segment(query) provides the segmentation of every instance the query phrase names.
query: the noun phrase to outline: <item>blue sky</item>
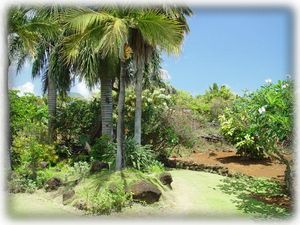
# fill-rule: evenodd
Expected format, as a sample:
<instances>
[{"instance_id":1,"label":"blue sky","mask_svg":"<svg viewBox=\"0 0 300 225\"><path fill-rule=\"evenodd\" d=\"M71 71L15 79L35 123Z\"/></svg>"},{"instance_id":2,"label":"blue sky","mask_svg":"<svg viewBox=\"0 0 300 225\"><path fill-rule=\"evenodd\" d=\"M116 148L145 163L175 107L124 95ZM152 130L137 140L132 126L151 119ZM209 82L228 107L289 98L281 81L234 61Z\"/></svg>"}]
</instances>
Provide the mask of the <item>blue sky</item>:
<instances>
[{"instance_id":1,"label":"blue sky","mask_svg":"<svg viewBox=\"0 0 300 225\"><path fill-rule=\"evenodd\" d=\"M183 45L182 54L178 57L163 55L163 69L167 70L171 78L169 82L178 89L186 90L194 95L203 93L213 82L220 84L225 84L232 88L235 93L242 94L242 90L246 89L253 91L263 84L266 79L272 79L273 83L280 79L284 79L287 74L292 74L291 61L291 41L292 33L291 26L292 16L288 10L284 9L269 10L245 9L208 9L203 8L201 9L193 9L194 15L188 19L191 31L187 36ZM15 71L11 67L11 82L10 86L17 87L27 85L29 89L33 89L35 93L40 94L41 85L39 80L31 81L30 74L31 69L28 63L17 77L14 76ZM83 95L88 95L88 91L83 84L77 84L73 91L83 93Z\"/></svg>"}]
</instances>

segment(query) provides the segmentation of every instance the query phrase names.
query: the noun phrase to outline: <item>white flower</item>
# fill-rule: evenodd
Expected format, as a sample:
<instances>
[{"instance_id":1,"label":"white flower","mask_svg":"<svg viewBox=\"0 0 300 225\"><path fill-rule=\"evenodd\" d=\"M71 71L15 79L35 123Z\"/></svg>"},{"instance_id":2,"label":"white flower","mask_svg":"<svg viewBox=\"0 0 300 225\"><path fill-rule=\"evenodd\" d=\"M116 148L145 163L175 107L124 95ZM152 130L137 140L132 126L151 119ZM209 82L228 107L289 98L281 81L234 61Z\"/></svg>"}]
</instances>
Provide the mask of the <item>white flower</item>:
<instances>
[{"instance_id":1,"label":"white flower","mask_svg":"<svg viewBox=\"0 0 300 225\"><path fill-rule=\"evenodd\" d=\"M259 107L258 111L260 114L265 113L266 110L264 106L260 108Z\"/></svg>"},{"instance_id":2,"label":"white flower","mask_svg":"<svg viewBox=\"0 0 300 225\"><path fill-rule=\"evenodd\" d=\"M288 84L283 84L282 87L283 89L288 87Z\"/></svg>"},{"instance_id":3,"label":"white flower","mask_svg":"<svg viewBox=\"0 0 300 225\"><path fill-rule=\"evenodd\" d=\"M267 79L264 81L268 84L271 84L272 82L272 80L271 79Z\"/></svg>"}]
</instances>

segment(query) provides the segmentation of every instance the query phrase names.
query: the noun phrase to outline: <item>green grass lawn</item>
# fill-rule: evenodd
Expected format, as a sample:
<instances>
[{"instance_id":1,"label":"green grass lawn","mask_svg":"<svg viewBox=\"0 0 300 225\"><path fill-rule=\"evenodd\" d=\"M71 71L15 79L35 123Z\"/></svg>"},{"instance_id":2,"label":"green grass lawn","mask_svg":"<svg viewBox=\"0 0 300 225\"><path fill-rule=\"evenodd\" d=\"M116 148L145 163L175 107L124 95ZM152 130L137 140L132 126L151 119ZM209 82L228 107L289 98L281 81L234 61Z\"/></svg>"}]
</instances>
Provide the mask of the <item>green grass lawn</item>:
<instances>
[{"instance_id":1,"label":"green grass lawn","mask_svg":"<svg viewBox=\"0 0 300 225\"><path fill-rule=\"evenodd\" d=\"M246 217L250 218L263 217L283 217L289 215L286 209L277 206L269 205L251 198L247 195L247 190L257 185L264 185L265 191L269 188L276 190L272 183L257 182L250 185L249 180L232 178L226 178L222 176L210 173L186 170L170 170L173 178L172 189L161 185L159 187L163 193L159 202L149 205L134 204L130 207L126 207L120 212L113 212L110 216L124 217L147 216L153 215L156 216L173 216L204 217L218 218L229 217ZM76 210L69 205L62 205L61 193L56 192L46 193L42 189L33 194L9 194L10 210L12 215L27 216L68 216L83 215L82 211ZM92 191L92 186L101 184L104 180L112 181L116 181L121 178L116 174L109 175L103 175L101 179L101 173L88 177L75 188L77 194L88 188ZM124 177L124 182L130 182L137 179L137 175L130 177L130 170L125 172Z\"/></svg>"}]
</instances>

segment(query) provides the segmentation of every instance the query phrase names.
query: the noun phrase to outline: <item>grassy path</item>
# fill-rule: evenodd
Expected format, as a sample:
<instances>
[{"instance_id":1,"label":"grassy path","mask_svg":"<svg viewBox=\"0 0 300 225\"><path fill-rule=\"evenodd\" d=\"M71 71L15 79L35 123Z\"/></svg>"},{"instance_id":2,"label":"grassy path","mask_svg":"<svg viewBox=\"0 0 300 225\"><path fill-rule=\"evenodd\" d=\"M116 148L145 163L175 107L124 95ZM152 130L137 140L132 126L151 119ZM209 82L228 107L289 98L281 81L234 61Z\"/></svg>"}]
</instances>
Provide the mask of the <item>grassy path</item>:
<instances>
[{"instance_id":1,"label":"grassy path","mask_svg":"<svg viewBox=\"0 0 300 225\"><path fill-rule=\"evenodd\" d=\"M82 212L70 206L66 206L62 204L62 197L57 195L53 193L46 193L41 190L39 190L33 194L24 193L12 194L8 195L8 209L12 217L67 217L71 217L82 215Z\"/></svg>"},{"instance_id":2,"label":"grassy path","mask_svg":"<svg viewBox=\"0 0 300 225\"><path fill-rule=\"evenodd\" d=\"M224 177L219 175L202 172L186 170L170 170L173 178L172 189L162 186L161 188L163 193L160 201L151 205L144 206L140 204L134 204L133 206L124 208L121 213L112 213L109 217L130 217L153 216L160 216L199 217L221 218L226 217L253 217L253 215L275 215L279 214L286 215L282 209L253 200L239 197L237 191L225 192L220 189L224 186ZM11 194L9 203L10 209L12 215L25 216L78 216L84 213L70 206L66 206L62 205L61 193L46 193L40 190L33 194Z\"/></svg>"},{"instance_id":3,"label":"grassy path","mask_svg":"<svg viewBox=\"0 0 300 225\"><path fill-rule=\"evenodd\" d=\"M150 206L145 207L137 204L130 208L125 209L122 213L115 215L122 216L134 216L136 215L141 216L146 215L179 216L187 216L191 217L195 216L199 217L234 216L241 216L243 215L233 203L236 197L223 193L217 186L221 184L224 177L209 173L186 170L172 170L171 173L173 178L172 189L164 191L162 198L159 203L156 203Z\"/></svg>"}]
</instances>

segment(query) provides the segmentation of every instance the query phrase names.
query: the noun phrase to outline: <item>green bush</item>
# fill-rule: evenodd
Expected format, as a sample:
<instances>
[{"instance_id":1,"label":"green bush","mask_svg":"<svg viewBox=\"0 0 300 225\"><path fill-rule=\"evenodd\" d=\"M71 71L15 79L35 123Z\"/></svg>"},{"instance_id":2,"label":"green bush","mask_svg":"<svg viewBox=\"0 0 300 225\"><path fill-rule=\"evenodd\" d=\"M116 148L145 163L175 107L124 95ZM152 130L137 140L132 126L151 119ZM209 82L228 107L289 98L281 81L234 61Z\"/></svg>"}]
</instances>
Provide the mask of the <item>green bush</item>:
<instances>
[{"instance_id":1,"label":"green bush","mask_svg":"<svg viewBox=\"0 0 300 225\"><path fill-rule=\"evenodd\" d=\"M234 102L233 106L224 111L224 115L220 116L221 130L225 138L237 147L237 153L244 156L255 158L262 158L276 152L278 145L289 145L292 139L293 121L293 102L292 81L278 81L278 83L265 85L256 91L239 98Z\"/></svg>"},{"instance_id":2,"label":"green bush","mask_svg":"<svg viewBox=\"0 0 300 225\"><path fill-rule=\"evenodd\" d=\"M95 143L92 147L91 150L90 155L94 160L107 161L105 162L112 161L116 156L116 145L109 136L105 135L102 135L100 138L96 139Z\"/></svg>"},{"instance_id":3,"label":"green bush","mask_svg":"<svg viewBox=\"0 0 300 225\"><path fill-rule=\"evenodd\" d=\"M126 138L125 141L125 164L127 167L131 167L140 170L146 170L147 167L152 165L153 164L158 163L155 158L157 158L155 154L152 150L150 145L144 145L146 146L139 145L138 146L133 138ZM107 148L105 154L102 155L101 160L107 162L111 164L111 168L115 166L116 152L116 147L109 147L111 148Z\"/></svg>"},{"instance_id":4,"label":"green bush","mask_svg":"<svg viewBox=\"0 0 300 225\"><path fill-rule=\"evenodd\" d=\"M146 167L145 171L151 174L155 174L160 173L164 171L165 171L164 165L160 162L158 161L154 161L154 162Z\"/></svg>"},{"instance_id":5,"label":"green bush","mask_svg":"<svg viewBox=\"0 0 300 225\"><path fill-rule=\"evenodd\" d=\"M33 95L28 93L23 96L20 96L20 92L16 90L8 90L9 104L9 110L10 126L10 130L11 138L15 137L17 132L21 131L25 128L30 124L40 124L47 125L48 115L48 111L47 106L44 99ZM44 134L39 134L42 135Z\"/></svg>"},{"instance_id":6,"label":"green bush","mask_svg":"<svg viewBox=\"0 0 300 225\"><path fill-rule=\"evenodd\" d=\"M11 149L13 166L14 170L21 174L26 176L32 179L35 179L37 170L41 162L44 161L51 163L55 163L58 158L55 153L54 146L41 142L35 133L38 132L34 129L40 126L29 126L23 130L18 132L13 141Z\"/></svg>"},{"instance_id":7,"label":"green bush","mask_svg":"<svg viewBox=\"0 0 300 225\"><path fill-rule=\"evenodd\" d=\"M60 144L67 146L69 148L75 146L84 146L86 140L91 144L96 136L100 136L101 128L101 113L100 100L99 98L95 98L91 100L87 100L69 97L62 100L58 99L57 114L56 120L57 132L57 136Z\"/></svg>"},{"instance_id":8,"label":"green bush","mask_svg":"<svg viewBox=\"0 0 300 225\"><path fill-rule=\"evenodd\" d=\"M139 170L143 170L147 168L149 166L154 163L155 159L155 156L152 150L150 145L140 146L142 145L137 145L134 139L126 139L125 144L125 160L126 166L132 167Z\"/></svg>"},{"instance_id":9,"label":"green bush","mask_svg":"<svg viewBox=\"0 0 300 225\"><path fill-rule=\"evenodd\" d=\"M37 189L37 185L35 181L31 179L29 179L23 175L18 173L12 173L8 183L9 192L14 193L24 193L22 192L33 193Z\"/></svg>"},{"instance_id":10,"label":"green bush","mask_svg":"<svg viewBox=\"0 0 300 225\"><path fill-rule=\"evenodd\" d=\"M90 194L90 190L86 190L86 198L88 207L87 208L88 213L95 214L109 214L114 211L121 211L122 208L129 202L130 196L129 194L125 192L124 186L119 184L114 184L114 191L113 193L106 187L101 188L98 192L93 192L95 193Z\"/></svg>"},{"instance_id":11,"label":"green bush","mask_svg":"<svg viewBox=\"0 0 300 225\"><path fill-rule=\"evenodd\" d=\"M71 166L70 172L70 176L76 176L80 178L84 178L88 176L90 171L90 167L89 163L82 161L78 162L75 162L73 166L72 168Z\"/></svg>"}]
</instances>

